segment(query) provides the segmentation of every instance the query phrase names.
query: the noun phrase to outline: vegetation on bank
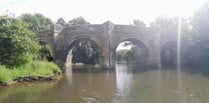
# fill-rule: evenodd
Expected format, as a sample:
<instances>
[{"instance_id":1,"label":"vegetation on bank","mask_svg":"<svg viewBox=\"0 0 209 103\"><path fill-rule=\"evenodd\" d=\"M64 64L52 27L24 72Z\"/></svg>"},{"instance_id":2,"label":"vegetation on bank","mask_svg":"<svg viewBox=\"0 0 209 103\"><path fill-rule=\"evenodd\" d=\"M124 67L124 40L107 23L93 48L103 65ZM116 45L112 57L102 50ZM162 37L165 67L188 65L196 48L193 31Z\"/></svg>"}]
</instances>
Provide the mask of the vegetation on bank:
<instances>
[{"instance_id":1,"label":"vegetation on bank","mask_svg":"<svg viewBox=\"0 0 209 103\"><path fill-rule=\"evenodd\" d=\"M18 78L32 76L52 76L52 75L61 73L61 71L58 66L51 62L41 61L33 61L17 67L7 67L3 65L0 65L0 83L2 84L6 84L18 79Z\"/></svg>"},{"instance_id":2,"label":"vegetation on bank","mask_svg":"<svg viewBox=\"0 0 209 103\"><path fill-rule=\"evenodd\" d=\"M13 17L7 15L5 16L0 16L0 84L7 84L22 77L37 76L52 76L52 75L57 73L61 73L61 71L58 66L53 63L48 62L45 58L47 54L45 50L50 50L49 47L41 46L39 42L36 40L36 36L34 31L30 29L34 29L35 28L31 28L31 24L25 22L21 19Z\"/></svg>"},{"instance_id":3,"label":"vegetation on bank","mask_svg":"<svg viewBox=\"0 0 209 103\"><path fill-rule=\"evenodd\" d=\"M45 30L51 29L54 25L52 21L48 18L41 14L35 13L37 14L32 14L26 13L28 14L23 14L19 17L17 17L17 18L12 15L4 15L0 16L0 84L6 84L18 79L19 78L34 76L51 76L56 73L61 73L61 71L58 66L53 63L47 62L49 61L53 61L53 53L51 48L48 44L37 41L36 36L35 34L40 31ZM85 45L86 41L84 44L83 42L76 46L75 47L73 51L77 51L78 53L72 52L75 54L79 53L82 54L84 60L86 56L87 57L89 57L85 60L88 61L92 64L96 64L98 63L98 59L94 59L97 58L98 52L93 52L97 49L93 48L93 46L89 46L92 43L88 40L88 46L81 46L84 47L81 52L80 48L80 45ZM67 23L60 19L59 21L64 22L63 25L71 25L90 24L81 17L79 17L72 20ZM75 62L79 62L81 61L77 61L79 57L78 56L74 56L73 61Z\"/></svg>"}]
</instances>

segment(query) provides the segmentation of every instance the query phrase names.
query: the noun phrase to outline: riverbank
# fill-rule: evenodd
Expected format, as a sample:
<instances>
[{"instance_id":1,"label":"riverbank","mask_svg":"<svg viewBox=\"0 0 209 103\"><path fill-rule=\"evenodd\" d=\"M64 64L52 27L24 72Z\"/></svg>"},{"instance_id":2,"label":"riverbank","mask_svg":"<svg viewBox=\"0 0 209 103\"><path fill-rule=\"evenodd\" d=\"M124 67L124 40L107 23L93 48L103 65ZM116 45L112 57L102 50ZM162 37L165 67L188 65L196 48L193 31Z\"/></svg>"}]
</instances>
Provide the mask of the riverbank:
<instances>
[{"instance_id":1,"label":"riverbank","mask_svg":"<svg viewBox=\"0 0 209 103\"><path fill-rule=\"evenodd\" d=\"M58 79L61 75L59 74L55 74L51 76L32 76L22 77L18 78L11 82L7 83L0 83L0 88L3 87L9 86L12 85L25 85L26 84L27 85L28 84L40 82L51 81L57 81Z\"/></svg>"},{"instance_id":2,"label":"riverbank","mask_svg":"<svg viewBox=\"0 0 209 103\"><path fill-rule=\"evenodd\" d=\"M5 86L20 82L26 82L41 81L52 80L56 80L57 76L62 73L58 66L53 63L42 61L34 61L17 67L13 67L11 68L1 65L0 66L0 84L1 86Z\"/></svg>"}]
</instances>

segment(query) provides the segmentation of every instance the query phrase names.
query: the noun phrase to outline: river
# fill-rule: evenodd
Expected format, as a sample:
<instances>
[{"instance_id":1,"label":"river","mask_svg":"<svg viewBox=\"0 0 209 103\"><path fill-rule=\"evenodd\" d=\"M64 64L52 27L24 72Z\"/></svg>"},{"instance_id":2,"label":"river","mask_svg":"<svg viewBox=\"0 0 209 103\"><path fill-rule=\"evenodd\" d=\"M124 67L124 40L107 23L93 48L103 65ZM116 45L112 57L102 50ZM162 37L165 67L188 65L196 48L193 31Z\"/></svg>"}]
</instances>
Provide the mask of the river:
<instances>
[{"instance_id":1,"label":"river","mask_svg":"<svg viewBox=\"0 0 209 103\"><path fill-rule=\"evenodd\" d=\"M179 80L179 75L177 70L173 69L169 70L149 69L144 69L136 68L130 65L118 64L115 71L100 72L93 70L76 70L72 73L63 74L63 77L58 81L54 81L39 83L30 84L22 86L15 85L3 88L0 88L0 103L209 103L209 76L204 75L200 72L196 73L196 72L185 71L181 72Z\"/></svg>"}]
</instances>

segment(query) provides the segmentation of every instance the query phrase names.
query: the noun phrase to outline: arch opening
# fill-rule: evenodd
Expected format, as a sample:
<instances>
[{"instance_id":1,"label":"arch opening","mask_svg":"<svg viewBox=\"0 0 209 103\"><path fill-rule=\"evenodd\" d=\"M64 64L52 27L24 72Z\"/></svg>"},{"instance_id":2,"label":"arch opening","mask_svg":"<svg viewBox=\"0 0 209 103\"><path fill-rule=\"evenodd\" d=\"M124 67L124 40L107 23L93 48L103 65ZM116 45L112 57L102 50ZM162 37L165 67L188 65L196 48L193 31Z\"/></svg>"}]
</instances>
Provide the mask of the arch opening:
<instances>
[{"instance_id":1,"label":"arch opening","mask_svg":"<svg viewBox=\"0 0 209 103\"><path fill-rule=\"evenodd\" d=\"M161 65L163 69L171 69L176 67L177 65L177 43L174 41L170 41L166 43L161 47L161 53L160 51L161 59Z\"/></svg>"},{"instance_id":2,"label":"arch opening","mask_svg":"<svg viewBox=\"0 0 209 103\"><path fill-rule=\"evenodd\" d=\"M76 68L91 68L100 67L101 61L101 50L97 43L94 41L88 38L79 38L74 40L67 46L66 50L67 54L66 59L66 67L69 68L75 69Z\"/></svg>"},{"instance_id":3,"label":"arch opening","mask_svg":"<svg viewBox=\"0 0 209 103\"><path fill-rule=\"evenodd\" d=\"M144 43L137 39L133 38L128 38L130 39L126 39L122 41L117 45L116 50L116 58L117 64L121 63L136 64L140 66L146 66L148 62L149 58L149 52L147 47Z\"/></svg>"}]
</instances>

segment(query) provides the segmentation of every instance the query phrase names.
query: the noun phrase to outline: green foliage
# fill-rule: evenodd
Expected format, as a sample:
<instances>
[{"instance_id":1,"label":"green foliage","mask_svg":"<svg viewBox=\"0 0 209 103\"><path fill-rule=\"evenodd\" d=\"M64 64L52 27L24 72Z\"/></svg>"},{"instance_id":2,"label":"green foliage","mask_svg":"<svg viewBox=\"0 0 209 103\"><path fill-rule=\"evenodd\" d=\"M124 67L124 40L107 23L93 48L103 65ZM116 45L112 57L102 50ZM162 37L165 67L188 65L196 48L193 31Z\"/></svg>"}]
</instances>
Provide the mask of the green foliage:
<instances>
[{"instance_id":1,"label":"green foliage","mask_svg":"<svg viewBox=\"0 0 209 103\"><path fill-rule=\"evenodd\" d=\"M53 75L53 73L60 73L61 71L58 67L58 66L54 64L49 62L39 61L35 61L28 63L24 65L22 65L16 68L16 70L18 70L19 71L20 69L20 74L17 75L19 76L23 76L21 77L28 76L36 76L49 75Z\"/></svg>"},{"instance_id":2,"label":"green foliage","mask_svg":"<svg viewBox=\"0 0 209 103\"><path fill-rule=\"evenodd\" d=\"M61 71L58 66L53 63L41 61L32 61L34 62L30 62L26 64L16 67L9 67L9 68L5 66L1 65L0 66L0 83L8 83L20 77L35 76L50 76L54 74L55 73L61 73Z\"/></svg>"},{"instance_id":3,"label":"green foliage","mask_svg":"<svg viewBox=\"0 0 209 103\"><path fill-rule=\"evenodd\" d=\"M209 67L208 63L209 59L209 28L208 30L209 24L209 2L206 2L195 14L192 18L183 18L181 24L181 57L183 65L194 67L194 66L203 67ZM151 24L151 27L156 30L158 30L162 33L160 34L166 34L170 33L166 31L177 32L178 30L178 18L159 17L160 18L157 18L155 22ZM163 61L167 62L167 64L172 64L168 62L170 62L172 56L172 60L176 59L176 52L178 50L173 50L174 52L165 52L163 53L168 53L160 55L165 57L163 58L167 58L167 59ZM168 54L169 54L171 56L169 57Z\"/></svg>"},{"instance_id":4,"label":"green foliage","mask_svg":"<svg viewBox=\"0 0 209 103\"><path fill-rule=\"evenodd\" d=\"M134 25L139 26L137 27L142 27L142 28L146 27L145 23L143 21L139 20L133 20Z\"/></svg>"},{"instance_id":5,"label":"green foliage","mask_svg":"<svg viewBox=\"0 0 209 103\"><path fill-rule=\"evenodd\" d=\"M41 46L40 51L40 56L41 60L44 60L53 61L53 57L52 56L53 54L52 49L49 44L43 43L41 43L40 46Z\"/></svg>"},{"instance_id":6,"label":"green foliage","mask_svg":"<svg viewBox=\"0 0 209 103\"><path fill-rule=\"evenodd\" d=\"M195 67L193 66L204 67L209 67L208 63L209 59L209 28L208 30L209 24L209 2L205 3L195 14L192 19L183 20L187 22L183 22L182 27L182 56L184 65L190 66Z\"/></svg>"},{"instance_id":7,"label":"green foliage","mask_svg":"<svg viewBox=\"0 0 209 103\"><path fill-rule=\"evenodd\" d=\"M156 18L155 22L151 23L151 28L162 31L177 31L178 29L178 18L165 17L161 16L161 17Z\"/></svg>"},{"instance_id":8,"label":"green foliage","mask_svg":"<svg viewBox=\"0 0 209 103\"><path fill-rule=\"evenodd\" d=\"M116 54L117 58L117 61L121 61L125 60L125 57L126 53L130 50L124 49L120 50L118 50Z\"/></svg>"},{"instance_id":9,"label":"green foliage","mask_svg":"<svg viewBox=\"0 0 209 103\"><path fill-rule=\"evenodd\" d=\"M0 65L0 83L8 83L12 81L13 80L11 72L10 71L12 70L7 69L6 66Z\"/></svg>"},{"instance_id":10,"label":"green foliage","mask_svg":"<svg viewBox=\"0 0 209 103\"><path fill-rule=\"evenodd\" d=\"M33 14L26 13L28 14L23 14L19 17L23 22L28 24L29 25L29 29L33 31L34 32L39 32L39 31L51 29L53 25L53 23L50 19L45 17L44 15L37 13L33 15ZM53 59L52 57L53 53L52 55L52 50L49 45L43 44L45 45L39 45L41 46L39 51L40 51L39 55L40 59L45 60L47 60L52 61ZM63 21L61 20L65 21L62 19L63 18L59 19L59 21Z\"/></svg>"},{"instance_id":11,"label":"green foliage","mask_svg":"<svg viewBox=\"0 0 209 103\"><path fill-rule=\"evenodd\" d=\"M209 66L208 64L209 58L209 28L208 30L209 24L209 2L208 2L195 14L192 20L193 27L192 39L193 40L192 45L189 49L188 51L192 51L193 52L191 56L194 58L192 62L194 62L198 65L205 66Z\"/></svg>"},{"instance_id":12,"label":"green foliage","mask_svg":"<svg viewBox=\"0 0 209 103\"><path fill-rule=\"evenodd\" d=\"M0 16L0 64L2 64L8 66L14 66L23 64L28 62L32 60L37 58L37 54L40 48L36 40L35 41L35 36L33 32L28 29L28 25L24 23L20 20L19 19L2 16L1 18Z\"/></svg>"},{"instance_id":13,"label":"green foliage","mask_svg":"<svg viewBox=\"0 0 209 103\"><path fill-rule=\"evenodd\" d=\"M140 50L141 49L136 46L135 46L131 48L130 53L134 61L137 61L135 62L140 63L140 60L142 55L142 51Z\"/></svg>"},{"instance_id":14,"label":"green foliage","mask_svg":"<svg viewBox=\"0 0 209 103\"><path fill-rule=\"evenodd\" d=\"M133 45L130 50L126 49L124 49L117 51L116 56L117 54L117 60L120 61L125 61L130 62L141 63L142 52L141 52L140 48L139 48L135 45Z\"/></svg>"},{"instance_id":15,"label":"green foliage","mask_svg":"<svg viewBox=\"0 0 209 103\"><path fill-rule=\"evenodd\" d=\"M59 18L56 23L57 24L61 24L59 25L65 26L66 24L65 20L63 18Z\"/></svg>"},{"instance_id":16,"label":"green foliage","mask_svg":"<svg viewBox=\"0 0 209 103\"><path fill-rule=\"evenodd\" d=\"M79 25L86 24L90 24L90 23L86 21L83 17L80 16L80 17L75 18L69 21L68 24L71 25Z\"/></svg>"},{"instance_id":17,"label":"green foliage","mask_svg":"<svg viewBox=\"0 0 209 103\"><path fill-rule=\"evenodd\" d=\"M42 61L32 61L38 59L40 49L44 51L52 52L51 48L47 45L45 45L41 47L40 46L37 41L36 41L34 32L33 32L29 29L29 25L25 23L18 19L9 17L7 16L0 16L0 83L8 83L20 77L31 76L47 76L52 75L55 73L59 73L62 71L55 64Z\"/></svg>"},{"instance_id":18,"label":"green foliage","mask_svg":"<svg viewBox=\"0 0 209 103\"><path fill-rule=\"evenodd\" d=\"M176 42L170 42L168 43L162 47L161 52L161 60L162 64L161 64L163 68L165 68L176 67L177 65L177 46Z\"/></svg>"},{"instance_id":19,"label":"green foliage","mask_svg":"<svg viewBox=\"0 0 209 103\"><path fill-rule=\"evenodd\" d=\"M75 46L72 51L73 56L72 61L74 63L78 63L93 64L98 64L100 60L99 60L100 58L99 51L97 47L98 46L95 46L92 42L88 41L83 41L79 43L77 43L79 44Z\"/></svg>"},{"instance_id":20,"label":"green foliage","mask_svg":"<svg viewBox=\"0 0 209 103\"><path fill-rule=\"evenodd\" d=\"M26 23L30 24L29 25L29 28L34 32L39 32L39 31L51 29L53 25L53 23L50 19L45 17L45 16L41 14L37 14L39 13L33 15L28 13L26 14L22 14L20 17L20 19Z\"/></svg>"}]
</instances>

